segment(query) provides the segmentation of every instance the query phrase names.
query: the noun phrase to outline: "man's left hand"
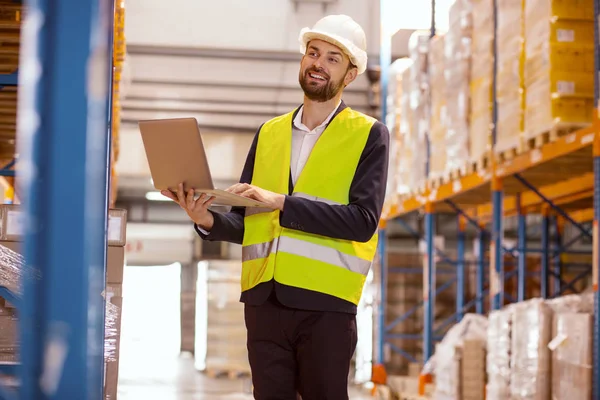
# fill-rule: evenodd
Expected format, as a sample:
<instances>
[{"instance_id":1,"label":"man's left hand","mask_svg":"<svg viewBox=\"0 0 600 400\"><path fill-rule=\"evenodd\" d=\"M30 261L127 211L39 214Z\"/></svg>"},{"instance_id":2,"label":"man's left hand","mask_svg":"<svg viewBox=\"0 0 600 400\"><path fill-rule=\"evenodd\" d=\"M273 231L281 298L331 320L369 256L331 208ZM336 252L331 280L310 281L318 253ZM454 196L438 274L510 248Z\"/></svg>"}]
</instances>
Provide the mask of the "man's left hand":
<instances>
[{"instance_id":1,"label":"man's left hand","mask_svg":"<svg viewBox=\"0 0 600 400\"><path fill-rule=\"evenodd\" d=\"M242 183L238 183L226 189L226 191L262 202L275 209L283 211L285 199L285 195L269 191L250 184Z\"/></svg>"}]
</instances>

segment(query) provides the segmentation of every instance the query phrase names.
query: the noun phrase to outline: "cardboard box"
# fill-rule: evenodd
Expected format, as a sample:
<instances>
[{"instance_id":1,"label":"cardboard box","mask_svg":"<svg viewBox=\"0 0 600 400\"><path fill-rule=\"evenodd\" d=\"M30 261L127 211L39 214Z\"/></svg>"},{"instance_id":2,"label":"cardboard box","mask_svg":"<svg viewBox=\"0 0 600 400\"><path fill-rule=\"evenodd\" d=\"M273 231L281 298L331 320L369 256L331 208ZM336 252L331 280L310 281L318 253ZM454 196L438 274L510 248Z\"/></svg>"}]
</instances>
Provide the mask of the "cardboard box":
<instances>
[{"instance_id":1,"label":"cardboard box","mask_svg":"<svg viewBox=\"0 0 600 400\"><path fill-rule=\"evenodd\" d=\"M24 232L24 228L23 213L19 205L9 204L2 204L0 207L0 240L5 241L17 241L21 240Z\"/></svg>"},{"instance_id":2,"label":"cardboard box","mask_svg":"<svg viewBox=\"0 0 600 400\"><path fill-rule=\"evenodd\" d=\"M123 278L125 261L125 247L109 246L107 250L106 277L106 282L109 284L120 284L123 282Z\"/></svg>"},{"instance_id":3,"label":"cardboard box","mask_svg":"<svg viewBox=\"0 0 600 400\"><path fill-rule=\"evenodd\" d=\"M126 231L127 215L127 211L122 209L110 209L108 217L108 228L107 237L109 246L125 246L126 242Z\"/></svg>"},{"instance_id":4,"label":"cardboard box","mask_svg":"<svg viewBox=\"0 0 600 400\"><path fill-rule=\"evenodd\" d=\"M9 204L0 204L0 241L18 242L23 240L23 236L25 232L23 219L24 211L21 205ZM126 233L127 211L123 209L109 209L108 222L107 238L109 246L125 246L126 242Z\"/></svg>"},{"instance_id":5,"label":"cardboard box","mask_svg":"<svg viewBox=\"0 0 600 400\"><path fill-rule=\"evenodd\" d=\"M593 336L593 315L581 313L555 314L554 320L553 333L554 338L549 345L552 351L552 400L588 399L592 398L592 372Z\"/></svg>"}]
</instances>

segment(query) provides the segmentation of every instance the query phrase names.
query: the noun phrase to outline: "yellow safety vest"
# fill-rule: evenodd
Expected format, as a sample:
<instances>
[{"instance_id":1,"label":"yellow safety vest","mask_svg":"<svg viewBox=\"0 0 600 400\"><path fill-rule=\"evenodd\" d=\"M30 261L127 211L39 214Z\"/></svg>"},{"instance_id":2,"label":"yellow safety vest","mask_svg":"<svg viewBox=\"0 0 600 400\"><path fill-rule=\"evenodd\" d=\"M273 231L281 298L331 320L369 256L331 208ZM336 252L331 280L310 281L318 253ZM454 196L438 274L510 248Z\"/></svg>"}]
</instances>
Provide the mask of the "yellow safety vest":
<instances>
[{"instance_id":1,"label":"yellow safety vest","mask_svg":"<svg viewBox=\"0 0 600 400\"><path fill-rule=\"evenodd\" d=\"M360 300L364 284L376 252L378 237L376 231L366 243L337 239L281 227L279 223L280 211L247 208L244 220L245 225L242 252L242 272L241 287L243 292L273 279L282 284L327 294L358 304ZM349 204L349 193L354 174L375 119L346 107L332 120L315 145L297 181L292 195L316 201L345 205ZM293 112L265 122L259 133L253 175L252 184L267 190L288 195L290 166Z\"/></svg>"}]
</instances>

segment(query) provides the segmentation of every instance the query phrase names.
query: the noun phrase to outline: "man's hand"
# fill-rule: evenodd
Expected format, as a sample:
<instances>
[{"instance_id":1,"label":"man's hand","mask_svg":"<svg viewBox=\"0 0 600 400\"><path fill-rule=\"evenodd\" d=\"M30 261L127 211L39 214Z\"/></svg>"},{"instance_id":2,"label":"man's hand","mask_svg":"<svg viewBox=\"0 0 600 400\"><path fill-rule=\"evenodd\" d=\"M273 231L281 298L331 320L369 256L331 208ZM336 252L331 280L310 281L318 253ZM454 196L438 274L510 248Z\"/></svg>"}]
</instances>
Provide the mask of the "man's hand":
<instances>
[{"instance_id":1,"label":"man's hand","mask_svg":"<svg viewBox=\"0 0 600 400\"><path fill-rule=\"evenodd\" d=\"M242 183L238 183L226 189L226 191L262 202L275 209L283 211L285 200L285 195L280 194L269 191L250 184Z\"/></svg>"},{"instance_id":2,"label":"man's hand","mask_svg":"<svg viewBox=\"0 0 600 400\"><path fill-rule=\"evenodd\" d=\"M188 190L187 194L184 192L182 183L180 183L176 192L174 193L168 190L160 191L163 195L178 203L181 208L186 211L190 219L200 227L206 230L210 230L214 223L214 217L208 210L208 209L214 200L214 197L210 197L204 194L194 200L195 195L192 189Z\"/></svg>"}]
</instances>

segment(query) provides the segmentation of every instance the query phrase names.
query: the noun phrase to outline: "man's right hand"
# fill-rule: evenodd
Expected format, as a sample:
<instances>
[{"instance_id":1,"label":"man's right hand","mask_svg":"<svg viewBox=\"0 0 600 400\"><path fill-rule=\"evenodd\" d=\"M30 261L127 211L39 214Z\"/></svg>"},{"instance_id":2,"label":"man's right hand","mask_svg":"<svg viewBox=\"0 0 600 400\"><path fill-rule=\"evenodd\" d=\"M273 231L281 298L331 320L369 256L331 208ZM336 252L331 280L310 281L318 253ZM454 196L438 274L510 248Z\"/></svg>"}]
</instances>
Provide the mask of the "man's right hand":
<instances>
[{"instance_id":1,"label":"man's right hand","mask_svg":"<svg viewBox=\"0 0 600 400\"><path fill-rule=\"evenodd\" d=\"M193 189L188 190L187 194L183 191L183 183L179 183L176 193L168 190L162 190L161 194L176 202L188 214L189 218L201 228L208 231L213 228L214 218L212 214L208 209L214 200L214 198L203 194L195 200L194 198L195 194Z\"/></svg>"}]
</instances>

